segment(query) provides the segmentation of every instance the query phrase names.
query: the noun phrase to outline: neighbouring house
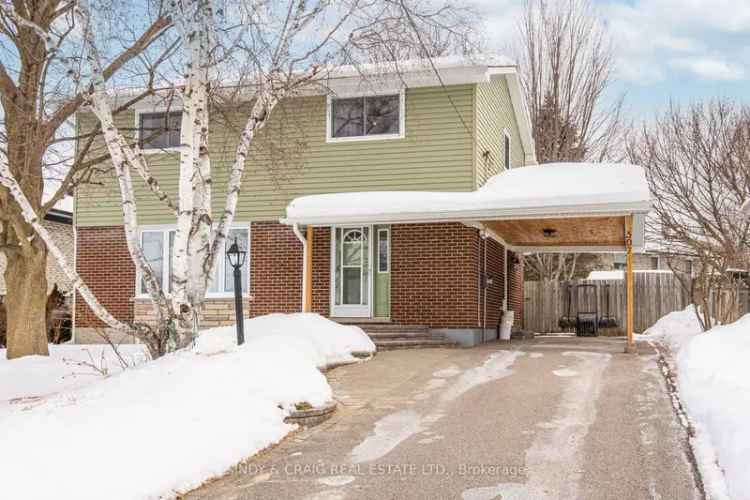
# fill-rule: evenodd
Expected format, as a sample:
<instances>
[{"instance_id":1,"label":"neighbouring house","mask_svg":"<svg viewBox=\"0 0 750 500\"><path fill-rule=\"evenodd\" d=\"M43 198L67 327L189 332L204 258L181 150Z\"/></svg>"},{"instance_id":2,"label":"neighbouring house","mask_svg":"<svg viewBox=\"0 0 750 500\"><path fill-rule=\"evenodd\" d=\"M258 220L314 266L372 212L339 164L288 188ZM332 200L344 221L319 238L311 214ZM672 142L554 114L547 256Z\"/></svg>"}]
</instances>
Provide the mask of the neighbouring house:
<instances>
[{"instance_id":1,"label":"neighbouring house","mask_svg":"<svg viewBox=\"0 0 750 500\"><path fill-rule=\"evenodd\" d=\"M55 241L71 263L73 261L74 251L74 239L73 216L71 211L58 208L53 208L47 212L44 218L43 225L50 233ZM57 261L53 256L49 256L47 260L47 283L48 293L56 286L62 293L69 293L72 288L71 283L60 267ZM0 252L0 296L4 296L6 292L4 273L6 265L6 260L4 254Z\"/></svg>"},{"instance_id":2,"label":"neighbouring house","mask_svg":"<svg viewBox=\"0 0 750 500\"><path fill-rule=\"evenodd\" d=\"M600 171L580 166L577 174L568 166L516 168L536 164L529 120L523 101L516 65L504 57L434 59L432 65L404 64L398 76L378 69L377 80L364 79L360 71L338 71L328 83L331 93L288 98L280 104L252 147L231 237L250 250L243 278L246 311L252 316L277 312L313 311L342 322L358 323L374 333L426 332L470 346L493 337L505 311L513 310L517 329L523 318L523 253L536 250L563 251L571 247L597 251L625 251L627 240L642 246L643 217L648 208L648 192L642 168L604 165ZM154 315L126 248L118 187L110 172L76 192L76 267L102 303L121 320L149 321ZM163 282L169 282L170 239L176 219L141 185L135 195L139 203L138 219L144 251ZM216 211L220 210L239 125L250 104L213 114L210 140ZM167 189L176 190L179 133L172 129L141 141L155 175ZM233 288L227 263L221 260L200 321L202 327L234 323ZM179 108L164 109L147 102L117 118L122 127L144 131L166 121L179 127ZM75 337L78 342L94 341L102 325L79 297L75 309ZM92 115L79 113L78 127L91 127ZM603 183L613 192L597 192ZM513 175L528 170L530 175Z\"/></svg>"}]
</instances>

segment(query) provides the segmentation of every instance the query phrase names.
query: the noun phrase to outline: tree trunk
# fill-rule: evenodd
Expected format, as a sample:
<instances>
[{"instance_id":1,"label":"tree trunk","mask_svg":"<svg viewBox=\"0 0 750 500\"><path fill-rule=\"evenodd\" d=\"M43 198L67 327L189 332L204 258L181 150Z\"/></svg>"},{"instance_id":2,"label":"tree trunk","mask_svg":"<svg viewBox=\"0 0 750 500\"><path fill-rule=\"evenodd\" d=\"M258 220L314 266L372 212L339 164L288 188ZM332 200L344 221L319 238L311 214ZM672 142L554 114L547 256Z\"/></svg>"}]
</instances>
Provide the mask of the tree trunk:
<instances>
[{"instance_id":1,"label":"tree trunk","mask_svg":"<svg viewBox=\"0 0 750 500\"><path fill-rule=\"evenodd\" d=\"M46 260L47 252L43 242L36 240L29 245L7 255L7 266L4 274L6 283L7 293L5 300L7 316L7 358L12 359L29 355L49 355L48 347L46 317L47 286L46 271Z\"/></svg>"}]
</instances>

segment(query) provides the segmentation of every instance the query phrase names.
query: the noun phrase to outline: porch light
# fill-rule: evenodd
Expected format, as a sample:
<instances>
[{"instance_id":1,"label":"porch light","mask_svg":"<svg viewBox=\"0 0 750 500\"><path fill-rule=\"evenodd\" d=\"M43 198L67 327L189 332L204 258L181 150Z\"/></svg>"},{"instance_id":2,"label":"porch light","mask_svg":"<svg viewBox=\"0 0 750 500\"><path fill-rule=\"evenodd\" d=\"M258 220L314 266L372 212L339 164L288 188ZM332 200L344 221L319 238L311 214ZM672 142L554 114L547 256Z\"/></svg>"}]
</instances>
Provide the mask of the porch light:
<instances>
[{"instance_id":1,"label":"porch light","mask_svg":"<svg viewBox=\"0 0 750 500\"><path fill-rule=\"evenodd\" d=\"M239 249L237 237L227 251L227 255L232 266L236 270L244 265L246 257L246 252Z\"/></svg>"},{"instance_id":2,"label":"porch light","mask_svg":"<svg viewBox=\"0 0 750 500\"><path fill-rule=\"evenodd\" d=\"M244 342L244 324L242 298L242 287L241 270L245 263L247 251L240 250L236 236L234 241L227 251L227 256L233 268L235 305L237 338L237 344L241 346Z\"/></svg>"}]
</instances>

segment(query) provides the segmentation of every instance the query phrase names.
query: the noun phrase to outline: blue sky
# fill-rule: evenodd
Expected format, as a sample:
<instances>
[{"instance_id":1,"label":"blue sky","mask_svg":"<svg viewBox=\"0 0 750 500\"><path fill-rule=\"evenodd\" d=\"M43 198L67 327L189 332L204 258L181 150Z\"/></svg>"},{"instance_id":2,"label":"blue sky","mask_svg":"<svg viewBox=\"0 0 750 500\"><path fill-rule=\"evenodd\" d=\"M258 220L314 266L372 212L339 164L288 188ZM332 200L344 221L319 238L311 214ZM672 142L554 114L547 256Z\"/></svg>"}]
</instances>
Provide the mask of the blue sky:
<instances>
[{"instance_id":1,"label":"blue sky","mask_svg":"<svg viewBox=\"0 0 750 500\"><path fill-rule=\"evenodd\" d=\"M724 97L750 104L750 0L594 0L602 22L612 35L617 64L615 92L626 92L629 114L634 118L650 118L656 110L662 109L672 100L684 103L703 98ZM517 34L516 24L520 18L523 0L472 0L482 13L490 37L489 44L492 49L504 52Z\"/></svg>"}]
</instances>

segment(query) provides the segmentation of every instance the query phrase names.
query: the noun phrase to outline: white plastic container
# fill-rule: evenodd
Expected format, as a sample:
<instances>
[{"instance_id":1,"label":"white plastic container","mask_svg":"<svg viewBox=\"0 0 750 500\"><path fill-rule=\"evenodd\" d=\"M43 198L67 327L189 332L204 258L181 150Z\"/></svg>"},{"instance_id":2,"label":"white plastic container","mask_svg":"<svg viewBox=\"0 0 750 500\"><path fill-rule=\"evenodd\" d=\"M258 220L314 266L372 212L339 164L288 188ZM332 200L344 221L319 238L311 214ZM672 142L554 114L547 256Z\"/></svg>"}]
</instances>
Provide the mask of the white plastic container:
<instances>
[{"instance_id":1,"label":"white plastic container","mask_svg":"<svg viewBox=\"0 0 750 500\"><path fill-rule=\"evenodd\" d=\"M504 312L501 323L500 334L500 340L507 341L511 339L511 332L514 320L514 311L509 310Z\"/></svg>"}]
</instances>

